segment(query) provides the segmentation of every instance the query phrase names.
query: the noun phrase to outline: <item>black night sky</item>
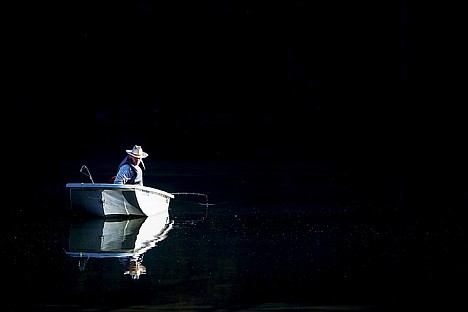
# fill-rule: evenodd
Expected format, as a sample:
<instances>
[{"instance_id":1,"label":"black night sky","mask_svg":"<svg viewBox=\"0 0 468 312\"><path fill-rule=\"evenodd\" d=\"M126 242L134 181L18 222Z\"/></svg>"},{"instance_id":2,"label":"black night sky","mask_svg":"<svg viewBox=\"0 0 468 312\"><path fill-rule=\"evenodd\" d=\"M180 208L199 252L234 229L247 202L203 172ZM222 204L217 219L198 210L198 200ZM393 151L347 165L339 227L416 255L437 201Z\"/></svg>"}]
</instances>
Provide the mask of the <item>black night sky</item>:
<instances>
[{"instance_id":1,"label":"black night sky","mask_svg":"<svg viewBox=\"0 0 468 312\"><path fill-rule=\"evenodd\" d=\"M112 158L116 151L139 143L158 158L224 160L336 161L360 168L405 174L409 171L442 173L465 170L463 146L465 128L462 86L459 73L462 42L458 35L461 31L460 10L407 0L395 1L232 1L108 1L24 2L10 6L6 12L10 17L4 42L7 81L4 105L9 110L4 121L8 135L4 147L20 151L19 160L23 164L33 160L53 164L59 159L66 161L92 157Z\"/></svg>"}]
</instances>

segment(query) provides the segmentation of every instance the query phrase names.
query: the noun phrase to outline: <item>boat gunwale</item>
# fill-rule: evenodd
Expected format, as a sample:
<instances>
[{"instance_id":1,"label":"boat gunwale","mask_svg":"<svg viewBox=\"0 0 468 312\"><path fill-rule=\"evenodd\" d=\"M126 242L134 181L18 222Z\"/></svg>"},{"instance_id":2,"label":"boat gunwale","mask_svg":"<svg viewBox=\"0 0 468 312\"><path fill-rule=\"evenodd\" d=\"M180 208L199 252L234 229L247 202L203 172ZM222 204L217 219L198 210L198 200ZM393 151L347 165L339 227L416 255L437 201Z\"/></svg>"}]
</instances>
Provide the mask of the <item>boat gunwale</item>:
<instances>
[{"instance_id":1,"label":"boat gunwale","mask_svg":"<svg viewBox=\"0 0 468 312\"><path fill-rule=\"evenodd\" d=\"M158 195L162 195L166 196L170 198L174 198L174 195L170 193L154 188L146 186L136 185L122 184L100 183L66 183L66 187L70 189L89 189L112 190L136 190L145 191L158 194Z\"/></svg>"}]
</instances>

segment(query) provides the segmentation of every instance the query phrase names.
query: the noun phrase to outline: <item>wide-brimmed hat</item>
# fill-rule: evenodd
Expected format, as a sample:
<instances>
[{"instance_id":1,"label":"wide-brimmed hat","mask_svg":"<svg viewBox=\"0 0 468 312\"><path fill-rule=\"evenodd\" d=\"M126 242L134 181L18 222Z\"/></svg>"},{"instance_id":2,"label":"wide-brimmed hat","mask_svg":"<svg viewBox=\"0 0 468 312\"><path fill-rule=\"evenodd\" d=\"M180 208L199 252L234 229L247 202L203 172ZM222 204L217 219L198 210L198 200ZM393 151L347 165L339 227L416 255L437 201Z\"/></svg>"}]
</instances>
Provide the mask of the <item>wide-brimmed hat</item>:
<instances>
[{"instance_id":1,"label":"wide-brimmed hat","mask_svg":"<svg viewBox=\"0 0 468 312\"><path fill-rule=\"evenodd\" d=\"M135 145L132 150L126 150L127 153L132 156L138 158L145 158L149 155L145 152L143 152L142 147L137 145Z\"/></svg>"}]
</instances>

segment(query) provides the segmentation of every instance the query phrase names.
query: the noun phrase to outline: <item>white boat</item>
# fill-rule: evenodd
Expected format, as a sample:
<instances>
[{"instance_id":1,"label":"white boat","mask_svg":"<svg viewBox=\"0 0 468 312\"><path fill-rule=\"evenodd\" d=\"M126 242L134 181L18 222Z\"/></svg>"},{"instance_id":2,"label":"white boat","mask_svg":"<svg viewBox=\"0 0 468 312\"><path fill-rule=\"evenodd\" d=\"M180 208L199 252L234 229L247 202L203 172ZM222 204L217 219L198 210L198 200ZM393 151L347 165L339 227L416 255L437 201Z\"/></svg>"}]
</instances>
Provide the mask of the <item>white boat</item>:
<instances>
[{"instance_id":1,"label":"white boat","mask_svg":"<svg viewBox=\"0 0 468 312\"><path fill-rule=\"evenodd\" d=\"M81 214L88 214L101 217L114 216L150 216L168 211L169 204L174 195L161 190L146 186L123 184L97 183L67 183L66 186L69 190L71 207L74 212Z\"/></svg>"}]
</instances>

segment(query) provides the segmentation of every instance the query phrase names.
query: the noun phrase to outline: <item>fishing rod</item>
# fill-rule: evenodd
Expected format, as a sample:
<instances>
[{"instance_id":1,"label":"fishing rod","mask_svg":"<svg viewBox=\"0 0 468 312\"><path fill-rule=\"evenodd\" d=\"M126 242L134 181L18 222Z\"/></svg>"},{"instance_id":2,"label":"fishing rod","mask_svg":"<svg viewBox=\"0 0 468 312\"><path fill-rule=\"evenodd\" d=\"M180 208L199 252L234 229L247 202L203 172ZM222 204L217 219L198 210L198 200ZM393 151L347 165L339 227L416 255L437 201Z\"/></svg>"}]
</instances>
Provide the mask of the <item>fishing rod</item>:
<instances>
[{"instance_id":1,"label":"fishing rod","mask_svg":"<svg viewBox=\"0 0 468 312\"><path fill-rule=\"evenodd\" d=\"M205 198L205 204L208 205L208 197L207 195L203 193L189 192L174 192L176 193L172 193L170 194L177 195L189 195L204 196Z\"/></svg>"},{"instance_id":2,"label":"fishing rod","mask_svg":"<svg viewBox=\"0 0 468 312\"><path fill-rule=\"evenodd\" d=\"M208 202L208 198L207 194L194 192L175 192L170 194L175 195L189 195L204 196L205 198L205 204L203 205L209 205ZM82 166L80 169L80 173L82 173L90 178L91 181L94 185L94 181L90 172L86 165L82 165Z\"/></svg>"}]
</instances>

